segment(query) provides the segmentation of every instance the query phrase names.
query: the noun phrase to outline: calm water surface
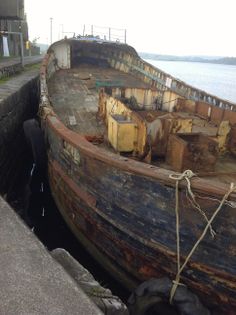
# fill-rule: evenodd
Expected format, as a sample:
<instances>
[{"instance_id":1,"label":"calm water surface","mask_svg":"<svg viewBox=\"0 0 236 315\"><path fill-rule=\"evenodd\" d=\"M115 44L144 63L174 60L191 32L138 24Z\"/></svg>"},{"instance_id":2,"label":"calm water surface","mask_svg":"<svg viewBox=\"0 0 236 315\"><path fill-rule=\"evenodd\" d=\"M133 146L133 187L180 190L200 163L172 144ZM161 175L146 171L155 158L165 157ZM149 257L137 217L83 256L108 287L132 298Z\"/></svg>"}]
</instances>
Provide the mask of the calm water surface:
<instances>
[{"instance_id":1,"label":"calm water surface","mask_svg":"<svg viewBox=\"0 0 236 315\"><path fill-rule=\"evenodd\" d=\"M236 66L230 65L215 64L195 62L168 61L145 60L149 63L160 69L185 82L191 85L201 89L211 94L215 95L219 97L236 103Z\"/></svg>"}]
</instances>

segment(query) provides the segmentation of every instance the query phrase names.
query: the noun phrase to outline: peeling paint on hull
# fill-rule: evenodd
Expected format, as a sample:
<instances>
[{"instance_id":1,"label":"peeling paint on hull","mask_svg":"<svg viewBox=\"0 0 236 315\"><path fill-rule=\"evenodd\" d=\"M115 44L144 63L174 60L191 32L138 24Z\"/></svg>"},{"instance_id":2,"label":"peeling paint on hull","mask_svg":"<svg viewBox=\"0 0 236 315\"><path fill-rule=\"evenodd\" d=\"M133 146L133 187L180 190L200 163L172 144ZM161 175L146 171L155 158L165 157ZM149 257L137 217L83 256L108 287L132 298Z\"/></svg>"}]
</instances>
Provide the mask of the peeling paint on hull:
<instances>
[{"instance_id":1,"label":"peeling paint on hull","mask_svg":"<svg viewBox=\"0 0 236 315\"><path fill-rule=\"evenodd\" d=\"M172 250L167 246L171 241L167 239L164 246L166 232L164 226L167 219L163 218L158 218L163 224L158 228L160 235L154 229L147 236L147 232L144 228L147 223L142 222L142 217L140 216L139 221L134 224L134 217L130 212L125 214L123 210L117 206L115 211L109 213L109 205L105 204L103 209L97 195L97 199L88 193L83 188L76 184L71 179L62 169L56 161L51 161L49 165L49 176L52 189L53 195L60 210L69 225L78 238L84 245L91 254L95 255L99 262L124 284L132 290L140 282L153 277L160 277L168 275L170 278L174 278L175 274L176 257L174 248L174 235L172 235ZM205 301L207 296L208 305L222 305L225 312L229 311L232 307L236 307L235 296L235 285L234 278L227 273L217 269L217 264L216 260L212 266L209 266L208 261L212 255L207 249L201 248L183 274L182 281L186 284L201 297ZM187 238L192 239L196 236L191 234L189 230L184 232L188 233ZM147 209L144 209L143 214L147 213ZM205 258L201 257L204 250ZM210 237L208 246L211 245ZM143 231L140 229L143 225ZM147 239L151 237L154 239ZM161 240L162 244L158 241Z\"/></svg>"}]
</instances>

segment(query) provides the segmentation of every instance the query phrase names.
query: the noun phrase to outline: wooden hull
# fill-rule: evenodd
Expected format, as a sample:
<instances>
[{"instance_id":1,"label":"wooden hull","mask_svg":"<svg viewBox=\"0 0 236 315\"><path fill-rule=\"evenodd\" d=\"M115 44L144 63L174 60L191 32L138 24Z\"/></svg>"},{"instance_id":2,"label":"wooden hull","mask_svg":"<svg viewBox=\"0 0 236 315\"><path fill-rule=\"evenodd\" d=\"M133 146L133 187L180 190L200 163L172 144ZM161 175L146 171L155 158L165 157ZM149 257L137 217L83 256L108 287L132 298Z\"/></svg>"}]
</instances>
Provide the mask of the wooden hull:
<instances>
[{"instance_id":1,"label":"wooden hull","mask_svg":"<svg viewBox=\"0 0 236 315\"><path fill-rule=\"evenodd\" d=\"M52 193L59 209L71 229L91 254L115 277L131 289L143 281L150 278L167 276L174 280L177 270L175 207L175 181L170 178L171 171L126 158L98 147L89 142L82 136L66 128L52 110L48 96L46 81L52 71L53 58L49 54L45 59L41 69L41 116L42 126L46 134L46 141L48 145L49 167L49 179ZM236 304L236 217L234 208L225 204L213 223L213 227L217 234L214 240L208 232L181 275L181 282L185 284L199 296L212 310L218 310L220 314L235 314ZM180 239L181 259L182 263L206 226L206 222L200 213L194 209L186 196L186 184L183 180L180 185L179 197L180 201ZM212 180L207 180L196 177L191 179L192 188L197 197L198 202L209 219L219 205L220 201L228 190L230 185ZM145 76L144 80L155 80L142 68L141 75ZM230 198L235 204L236 194L232 193ZM125 50L118 54L119 59L126 54ZM110 60L113 55L112 50L108 50ZM137 62L133 69L137 70ZM124 71L131 71L125 67ZM68 52L65 46L64 53Z\"/></svg>"},{"instance_id":2,"label":"wooden hull","mask_svg":"<svg viewBox=\"0 0 236 315\"><path fill-rule=\"evenodd\" d=\"M96 155L96 148L81 137L66 129L58 120L54 118L49 119L47 133L50 146L49 153L49 176L51 189L59 209L73 232L84 245L113 275L117 277L130 288L143 281L152 277L160 277L167 275L174 280L176 270L175 231L175 188L153 178L136 173L128 166L129 162L120 157L114 156L112 160L102 152ZM232 221L234 208L224 207L215 222L214 227L217 233L216 239L212 240L210 234L207 235L183 273L181 281L186 284L211 306L219 308L227 314L236 306L235 289L236 289L235 274L236 259L233 253L235 249L235 242L229 229L236 223ZM204 228L205 224L201 216L188 205L184 189L181 193L181 255L183 260ZM209 216L219 203L209 200L203 202ZM77 146L76 153L70 150L70 146L64 147L67 140Z\"/></svg>"}]
</instances>

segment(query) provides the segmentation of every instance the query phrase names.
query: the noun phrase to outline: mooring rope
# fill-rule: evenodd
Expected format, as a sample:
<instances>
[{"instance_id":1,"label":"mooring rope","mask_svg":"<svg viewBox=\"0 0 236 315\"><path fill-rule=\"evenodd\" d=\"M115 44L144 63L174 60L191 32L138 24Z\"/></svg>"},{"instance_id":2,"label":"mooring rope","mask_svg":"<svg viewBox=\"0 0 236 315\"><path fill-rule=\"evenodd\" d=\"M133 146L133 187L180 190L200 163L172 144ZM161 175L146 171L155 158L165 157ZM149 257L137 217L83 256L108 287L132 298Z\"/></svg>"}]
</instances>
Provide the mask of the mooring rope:
<instances>
[{"instance_id":1,"label":"mooring rope","mask_svg":"<svg viewBox=\"0 0 236 315\"><path fill-rule=\"evenodd\" d=\"M172 174L168 177L176 181L176 189L175 193L176 201L175 211L176 217L176 237L177 259L177 273L171 289L170 296L170 303L172 303L177 287L182 284L180 282L180 277L182 272L185 267L200 243L205 236L209 228L211 230L211 234L213 232L212 236L216 235L211 226L213 221L219 212L229 196L232 192L236 191L236 185L232 182L229 189L224 196L219 205L209 220L197 202L196 203L195 197L191 189L191 184L190 180L193 176L197 176L190 170L186 170L181 174ZM180 240L179 217L179 182L184 179L187 181L187 186L188 192L192 199L194 207L197 208L207 221L206 226L201 235L195 243L185 260L181 267L180 262Z\"/></svg>"},{"instance_id":2,"label":"mooring rope","mask_svg":"<svg viewBox=\"0 0 236 315\"><path fill-rule=\"evenodd\" d=\"M187 170L182 173L170 174L169 177L170 178L176 181L176 185L178 186L179 181L185 179L187 183L187 186L186 195L188 199L194 208L196 208L206 221L208 224L208 219L205 213L197 202L195 196L192 191L190 179L195 176L198 176L190 170ZM216 234L211 225L210 226L210 232L213 239ZM178 191L177 191L176 199L178 202ZM177 188L175 189L177 190L179 188Z\"/></svg>"}]
</instances>

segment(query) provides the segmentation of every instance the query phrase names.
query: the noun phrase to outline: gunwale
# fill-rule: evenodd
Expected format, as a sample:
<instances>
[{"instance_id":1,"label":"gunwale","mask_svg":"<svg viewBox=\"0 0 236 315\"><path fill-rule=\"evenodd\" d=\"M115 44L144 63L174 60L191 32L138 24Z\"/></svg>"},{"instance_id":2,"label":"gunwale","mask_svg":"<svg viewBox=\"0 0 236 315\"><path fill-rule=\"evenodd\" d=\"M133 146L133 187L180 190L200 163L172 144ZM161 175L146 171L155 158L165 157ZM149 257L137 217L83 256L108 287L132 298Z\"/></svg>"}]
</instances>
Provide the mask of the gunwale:
<instances>
[{"instance_id":1,"label":"gunwale","mask_svg":"<svg viewBox=\"0 0 236 315\"><path fill-rule=\"evenodd\" d=\"M50 127L62 139L79 149L89 156L119 168L125 171L134 173L143 176L149 177L157 180L164 185L168 185L175 188L175 181L168 176L177 172L175 172L141 162L132 160L125 157L119 156L102 148L98 148L84 138L84 137L69 129L62 123L53 111L46 119ZM207 179L199 177L192 177L191 182L192 188L197 192L204 195L217 196L222 197L229 189L229 185L212 180ZM180 187L184 188L188 187L185 181L180 182ZM236 193L232 193L230 197L231 200L236 200Z\"/></svg>"}]
</instances>

